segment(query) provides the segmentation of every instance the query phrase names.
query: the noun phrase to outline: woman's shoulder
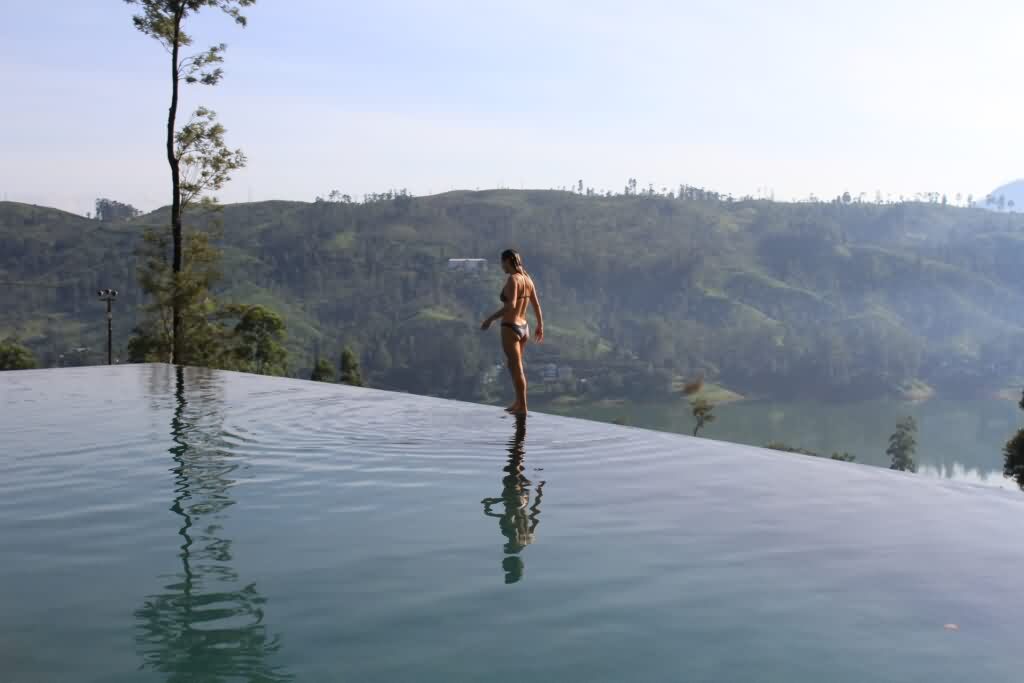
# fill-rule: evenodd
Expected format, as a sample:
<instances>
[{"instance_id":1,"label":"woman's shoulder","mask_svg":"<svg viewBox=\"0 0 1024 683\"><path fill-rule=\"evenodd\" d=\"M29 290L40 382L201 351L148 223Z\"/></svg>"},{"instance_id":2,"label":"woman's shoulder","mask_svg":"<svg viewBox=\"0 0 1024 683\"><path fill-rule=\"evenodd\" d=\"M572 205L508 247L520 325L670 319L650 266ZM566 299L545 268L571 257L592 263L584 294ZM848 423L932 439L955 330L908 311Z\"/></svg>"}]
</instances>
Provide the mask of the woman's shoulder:
<instances>
[{"instance_id":1,"label":"woman's shoulder","mask_svg":"<svg viewBox=\"0 0 1024 683\"><path fill-rule=\"evenodd\" d=\"M506 286L510 285L515 288L521 288L527 292L533 291L535 287L532 278L528 275L524 273L509 273L506 282Z\"/></svg>"}]
</instances>

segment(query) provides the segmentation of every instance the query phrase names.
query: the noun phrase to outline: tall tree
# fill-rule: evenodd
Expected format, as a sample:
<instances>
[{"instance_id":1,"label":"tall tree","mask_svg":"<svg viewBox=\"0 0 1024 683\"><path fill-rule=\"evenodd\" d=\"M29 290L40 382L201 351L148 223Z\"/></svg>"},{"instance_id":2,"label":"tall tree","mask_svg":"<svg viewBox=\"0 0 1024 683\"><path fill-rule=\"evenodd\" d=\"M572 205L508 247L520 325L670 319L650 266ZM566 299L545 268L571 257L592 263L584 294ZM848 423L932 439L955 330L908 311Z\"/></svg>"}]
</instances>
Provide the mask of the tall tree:
<instances>
[{"instance_id":1,"label":"tall tree","mask_svg":"<svg viewBox=\"0 0 1024 683\"><path fill-rule=\"evenodd\" d=\"M243 8L253 5L256 0L124 0L127 4L140 6L141 12L133 17L135 28L156 40L167 50L171 58L171 97L166 126L166 154L171 173L172 189L171 218L172 248L172 271L176 279L183 268L182 214L189 201L196 200L204 191L220 189L232 170L245 164L240 151L229 152L223 144L223 128L214 122L216 117L209 110L198 109L191 122L180 131L176 129L180 86L183 81L188 84L216 85L224 75L220 65L227 45L222 43L197 54L182 56L182 49L192 45L192 39L184 29L185 19L207 8L220 9L241 26L246 26L246 17L241 13ZM174 298L172 313L172 362L180 362L183 326L178 297Z\"/></svg>"},{"instance_id":2,"label":"tall tree","mask_svg":"<svg viewBox=\"0 0 1024 683\"><path fill-rule=\"evenodd\" d=\"M130 362L168 362L172 358L173 340L173 312L177 311L181 335L176 362L195 366L224 367L226 350L223 330L211 321L217 307L210 290L220 277L221 252L211 243L209 232L191 230L184 244L185 268L175 276L168 261L170 241L166 231L150 228L145 231L137 253L139 282L142 290L151 300L143 308L144 315L128 344Z\"/></svg>"},{"instance_id":3,"label":"tall tree","mask_svg":"<svg viewBox=\"0 0 1024 683\"><path fill-rule=\"evenodd\" d=\"M351 348L345 347L342 352L340 362L340 374L339 381L353 386L363 386L364 384L361 375L360 366L358 358Z\"/></svg>"},{"instance_id":4,"label":"tall tree","mask_svg":"<svg viewBox=\"0 0 1024 683\"><path fill-rule=\"evenodd\" d=\"M889 446L886 452L891 458L891 464L890 469L902 471L916 472L916 464L914 460L916 449L916 440L917 426L913 416L909 416L897 424L897 430L889 437Z\"/></svg>"}]
</instances>

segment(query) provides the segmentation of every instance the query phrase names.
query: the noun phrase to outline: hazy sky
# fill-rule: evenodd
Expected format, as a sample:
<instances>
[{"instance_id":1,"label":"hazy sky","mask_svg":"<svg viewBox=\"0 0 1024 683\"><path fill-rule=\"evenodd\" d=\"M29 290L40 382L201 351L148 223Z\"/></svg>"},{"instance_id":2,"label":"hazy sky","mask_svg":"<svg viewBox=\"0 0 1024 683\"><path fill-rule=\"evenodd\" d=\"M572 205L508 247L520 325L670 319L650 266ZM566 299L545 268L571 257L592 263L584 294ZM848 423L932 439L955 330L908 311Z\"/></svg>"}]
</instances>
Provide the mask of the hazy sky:
<instances>
[{"instance_id":1,"label":"hazy sky","mask_svg":"<svg viewBox=\"0 0 1024 683\"><path fill-rule=\"evenodd\" d=\"M219 196L225 202L279 198L307 200L334 189L354 195L404 186L417 195L464 188L566 186L582 178L587 186L620 190L628 177L670 188L684 182L742 195L770 186L778 199L854 192L984 192L1024 174L1024 151L1019 133L1024 119L1024 93L1015 76L1024 64L1024 3L956 0L810 0L658 1L460 0L420 1L258 0L244 30L212 10L192 22L197 47L228 42L225 80L217 88L188 87L181 111L203 104L215 108L228 129L228 143L245 149L250 163ZM169 59L156 42L134 31L131 7L118 0L8 1L0 3L0 198L51 205L83 213L102 195L151 210L170 201L162 130L169 96Z\"/></svg>"}]
</instances>

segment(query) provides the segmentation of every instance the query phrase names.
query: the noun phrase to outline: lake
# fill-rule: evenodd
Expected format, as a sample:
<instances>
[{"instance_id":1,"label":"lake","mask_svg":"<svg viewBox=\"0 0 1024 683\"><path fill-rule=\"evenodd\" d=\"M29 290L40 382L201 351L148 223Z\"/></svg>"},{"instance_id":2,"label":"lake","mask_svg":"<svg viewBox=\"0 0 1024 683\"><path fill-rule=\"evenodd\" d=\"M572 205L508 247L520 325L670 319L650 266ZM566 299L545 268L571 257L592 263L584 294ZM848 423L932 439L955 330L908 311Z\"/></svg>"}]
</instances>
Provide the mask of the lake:
<instances>
[{"instance_id":1,"label":"lake","mask_svg":"<svg viewBox=\"0 0 1024 683\"><path fill-rule=\"evenodd\" d=\"M1024 423L1024 414L1013 400L955 400L934 399L918 403L884 400L843 403L744 401L715 406L716 420L699 431L702 437L759 446L780 442L826 455L845 451L856 456L858 463L888 467L891 461L885 452L897 422L907 415L913 416L918 424L918 445L916 458L919 475L963 480L1001 488L1018 489L1014 482L1003 477L1003 446ZM643 403L627 401L605 404L582 403L577 405L535 404L536 409L556 414L610 422L623 417L633 426L679 433L692 433L694 422L686 402L679 400L672 403Z\"/></svg>"}]
</instances>

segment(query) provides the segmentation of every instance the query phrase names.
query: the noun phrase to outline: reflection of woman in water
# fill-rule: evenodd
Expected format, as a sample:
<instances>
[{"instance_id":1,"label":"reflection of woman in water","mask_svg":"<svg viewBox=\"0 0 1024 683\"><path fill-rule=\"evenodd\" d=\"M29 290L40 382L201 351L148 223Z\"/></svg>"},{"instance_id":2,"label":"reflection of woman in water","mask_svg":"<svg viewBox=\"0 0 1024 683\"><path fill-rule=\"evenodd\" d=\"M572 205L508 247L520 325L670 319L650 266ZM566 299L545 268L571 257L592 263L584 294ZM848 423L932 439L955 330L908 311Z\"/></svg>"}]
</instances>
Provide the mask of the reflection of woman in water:
<instances>
[{"instance_id":1,"label":"reflection of woman in water","mask_svg":"<svg viewBox=\"0 0 1024 683\"><path fill-rule=\"evenodd\" d=\"M505 582L510 584L519 581L523 574L524 564L518 553L533 542L539 521L540 507L544 482L538 484L533 505L529 506L531 481L523 474L525 468L524 463L525 416L516 416L516 429L514 437L509 442L509 460L504 470L507 474L503 479L503 490L499 498L485 498L482 502L485 515L498 518L501 533L507 540L504 549L506 556L502 563L505 573ZM499 514L492 511L492 506L499 503L504 505L504 512Z\"/></svg>"},{"instance_id":2,"label":"reflection of woman in water","mask_svg":"<svg viewBox=\"0 0 1024 683\"><path fill-rule=\"evenodd\" d=\"M501 319L501 336L503 349L506 355L508 368L512 377L515 390L515 401L505 410L518 415L527 413L526 380L523 365L523 353L530 334L529 326L525 316L528 305L532 306L537 322L535 334L538 343L543 342L544 332L543 319L539 299L532 279L523 267L522 258L516 250L508 249L501 254L502 267L508 277L500 295L503 307L482 322L481 329L487 330L495 320Z\"/></svg>"}]
</instances>

